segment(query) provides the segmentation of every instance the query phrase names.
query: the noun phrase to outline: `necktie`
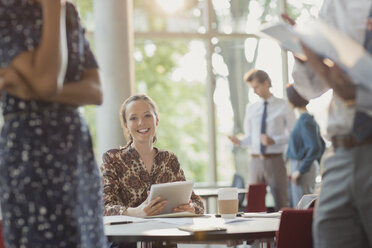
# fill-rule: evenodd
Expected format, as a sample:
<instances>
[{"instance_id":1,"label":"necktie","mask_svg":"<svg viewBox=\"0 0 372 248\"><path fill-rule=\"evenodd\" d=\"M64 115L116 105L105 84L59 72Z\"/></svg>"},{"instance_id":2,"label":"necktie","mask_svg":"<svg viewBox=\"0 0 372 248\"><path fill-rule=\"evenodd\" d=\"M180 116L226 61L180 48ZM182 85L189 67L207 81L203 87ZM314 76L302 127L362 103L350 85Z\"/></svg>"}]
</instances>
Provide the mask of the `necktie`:
<instances>
[{"instance_id":1,"label":"necktie","mask_svg":"<svg viewBox=\"0 0 372 248\"><path fill-rule=\"evenodd\" d=\"M267 106L268 102L266 101L264 101L264 108L261 121L261 134L265 134L266 132L266 124L267 110ZM260 146L260 150L261 154L264 154L266 149L266 146L261 143Z\"/></svg>"},{"instance_id":2,"label":"necktie","mask_svg":"<svg viewBox=\"0 0 372 248\"><path fill-rule=\"evenodd\" d=\"M363 112L361 112L357 111L355 117L353 125L353 130L352 128L353 135L357 141L361 142L372 135L372 117L371 117ZM372 54L372 31L370 31L366 30L365 38L364 42L364 46L367 51ZM372 7L370 11L369 18L371 18L372 16Z\"/></svg>"}]
</instances>

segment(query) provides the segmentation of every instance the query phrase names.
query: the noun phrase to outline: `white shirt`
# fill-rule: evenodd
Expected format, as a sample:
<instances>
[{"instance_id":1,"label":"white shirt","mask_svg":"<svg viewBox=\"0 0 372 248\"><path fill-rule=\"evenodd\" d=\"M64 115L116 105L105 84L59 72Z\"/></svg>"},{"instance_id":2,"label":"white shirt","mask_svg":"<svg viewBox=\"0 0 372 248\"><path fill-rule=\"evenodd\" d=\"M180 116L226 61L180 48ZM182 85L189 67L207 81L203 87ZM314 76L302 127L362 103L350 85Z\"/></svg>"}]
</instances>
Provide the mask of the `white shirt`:
<instances>
[{"instance_id":1,"label":"white shirt","mask_svg":"<svg viewBox=\"0 0 372 248\"><path fill-rule=\"evenodd\" d=\"M325 0L320 12L319 17L329 24L335 27L350 37L363 46L366 29L366 24L372 4L372 0ZM334 94L332 101L329 107L328 125L327 130L329 136L350 134L354 120L355 110L363 111L372 116L372 78L371 85L366 87L361 84L357 84L356 97L356 105L353 107L347 107L341 99ZM326 92L329 88L323 80L307 65L296 62L293 72L293 77L295 82L294 86L301 95L308 99L314 98Z\"/></svg>"},{"instance_id":2,"label":"white shirt","mask_svg":"<svg viewBox=\"0 0 372 248\"><path fill-rule=\"evenodd\" d=\"M266 132L266 134L273 139L275 144L266 147L265 154L277 153L283 153L289 140L290 133L294 126L296 119L294 112L289 105L286 100L280 99L272 96L267 99ZM253 154L260 154L260 149L261 123L264 107L264 99L261 98L258 102L248 105L246 109L244 127L246 136L241 141L241 146L251 146L250 152Z\"/></svg>"}]
</instances>

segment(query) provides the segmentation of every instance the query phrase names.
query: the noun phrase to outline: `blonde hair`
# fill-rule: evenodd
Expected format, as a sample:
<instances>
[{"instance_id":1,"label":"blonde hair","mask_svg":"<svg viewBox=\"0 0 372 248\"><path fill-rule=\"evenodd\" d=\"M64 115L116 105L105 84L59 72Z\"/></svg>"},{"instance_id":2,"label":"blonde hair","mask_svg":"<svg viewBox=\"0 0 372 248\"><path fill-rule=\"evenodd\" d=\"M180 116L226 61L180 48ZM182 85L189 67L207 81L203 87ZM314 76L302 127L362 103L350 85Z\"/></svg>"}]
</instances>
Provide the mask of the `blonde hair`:
<instances>
[{"instance_id":1,"label":"blonde hair","mask_svg":"<svg viewBox=\"0 0 372 248\"><path fill-rule=\"evenodd\" d=\"M133 138L128 131L126 127L127 123L126 116L126 112L127 108L130 103L142 100L148 103L156 117L157 119L158 117L158 110L157 106L153 100L148 96L145 94L135 94L128 98L123 102L121 106L119 115L122 128L123 128L124 137L126 138L127 142L125 146L123 147L125 148L129 147L133 142ZM153 143L155 143L157 139L155 134L153 138Z\"/></svg>"}]
</instances>

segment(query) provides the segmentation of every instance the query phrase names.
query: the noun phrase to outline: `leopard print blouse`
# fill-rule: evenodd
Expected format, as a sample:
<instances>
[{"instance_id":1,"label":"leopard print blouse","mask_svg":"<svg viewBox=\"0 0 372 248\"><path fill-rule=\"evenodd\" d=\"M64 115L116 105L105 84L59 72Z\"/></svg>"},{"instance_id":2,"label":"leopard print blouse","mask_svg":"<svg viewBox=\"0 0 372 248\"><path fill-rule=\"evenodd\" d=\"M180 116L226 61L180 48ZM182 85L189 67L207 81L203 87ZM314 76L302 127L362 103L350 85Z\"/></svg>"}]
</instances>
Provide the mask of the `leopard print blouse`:
<instances>
[{"instance_id":1,"label":"leopard print blouse","mask_svg":"<svg viewBox=\"0 0 372 248\"><path fill-rule=\"evenodd\" d=\"M184 181L186 180L177 158L172 152L156 149L156 153L154 163L151 173L146 170L144 164L135 148L129 146L128 148L112 149L103 154L103 164L101 168L103 178L104 196L104 215L123 215L125 211L128 207L138 207L147 197L147 191L149 191L152 184L164 183L178 181ZM195 208L195 213L200 214L204 213L204 208L202 199L193 192L191 198Z\"/></svg>"}]
</instances>

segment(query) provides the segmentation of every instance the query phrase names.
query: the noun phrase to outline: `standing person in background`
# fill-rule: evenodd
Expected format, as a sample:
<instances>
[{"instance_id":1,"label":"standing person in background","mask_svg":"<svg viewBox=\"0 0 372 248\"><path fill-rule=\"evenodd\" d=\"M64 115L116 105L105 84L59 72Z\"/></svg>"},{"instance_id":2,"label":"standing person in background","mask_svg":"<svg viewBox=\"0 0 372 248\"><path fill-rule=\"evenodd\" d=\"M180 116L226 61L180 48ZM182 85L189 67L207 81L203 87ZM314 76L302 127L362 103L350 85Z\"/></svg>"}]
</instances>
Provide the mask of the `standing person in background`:
<instances>
[{"instance_id":1,"label":"standing person in background","mask_svg":"<svg viewBox=\"0 0 372 248\"><path fill-rule=\"evenodd\" d=\"M5 247L10 248L63 247L102 248L107 244L103 232L103 220L102 195L99 172L94 157L89 130L77 107L87 104L100 104L102 100L97 64L87 42L75 7L70 3L59 0L0 0L0 54L1 102L4 120L0 141L0 191Z\"/></svg>"},{"instance_id":2,"label":"standing person in background","mask_svg":"<svg viewBox=\"0 0 372 248\"><path fill-rule=\"evenodd\" d=\"M372 186L372 101L372 79L368 82L358 82L356 78L351 78L336 64L329 66L323 63L323 58L318 56L308 48L303 46L308 61L301 61L297 59L293 73L296 90L304 97L308 99L315 98L329 89L333 89L333 97L329 110L327 133L331 139L334 150L333 155L324 161L324 171L322 178L321 192L315 214L313 227L314 247L319 248L354 247L372 247L372 196L371 192ZM371 29L372 1L368 0L349 1L345 0L325 0L319 14L323 21L336 28L357 42L367 50L366 52L372 53L372 34ZM283 16L289 23L296 24L289 17Z\"/></svg>"},{"instance_id":3,"label":"standing person in background","mask_svg":"<svg viewBox=\"0 0 372 248\"><path fill-rule=\"evenodd\" d=\"M291 174L290 177L291 181L290 185L291 193L292 207L296 208L298 203L304 194L310 194L314 193L315 180L317 171L319 166L318 163L325 149L325 144L320 135L319 127L313 116L308 113L306 108L308 101L298 94L293 85L288 85L286 89L288 100L290 104L300 115L290 135L289 143L286 157L290 159L290 170Z\"/></svg>"},{"instance_id":4,"label":"standing person in background","mask_svg":"<svg viewBox=\"0 0 372 248\"><path fill-rule=\"evenodd\" d=\"M266 72L261 70L252 69L244 75L244 81L252 87L257 95L261 98L259 102L249 105L246 110L245 119L245 137L241 140L234 136L228 137L235 145L242 146L250 146L251 155L252 157L249 169L249 184L260 183L266 183L269 185L275 201L275 209L278 210L288 205L287 182L287 173L283 158L283 153L288 142L290 133L295 123L295 116L293 111L285 100L274 97L270 92L271 80Z\"/></svg>"}]
</instances>

